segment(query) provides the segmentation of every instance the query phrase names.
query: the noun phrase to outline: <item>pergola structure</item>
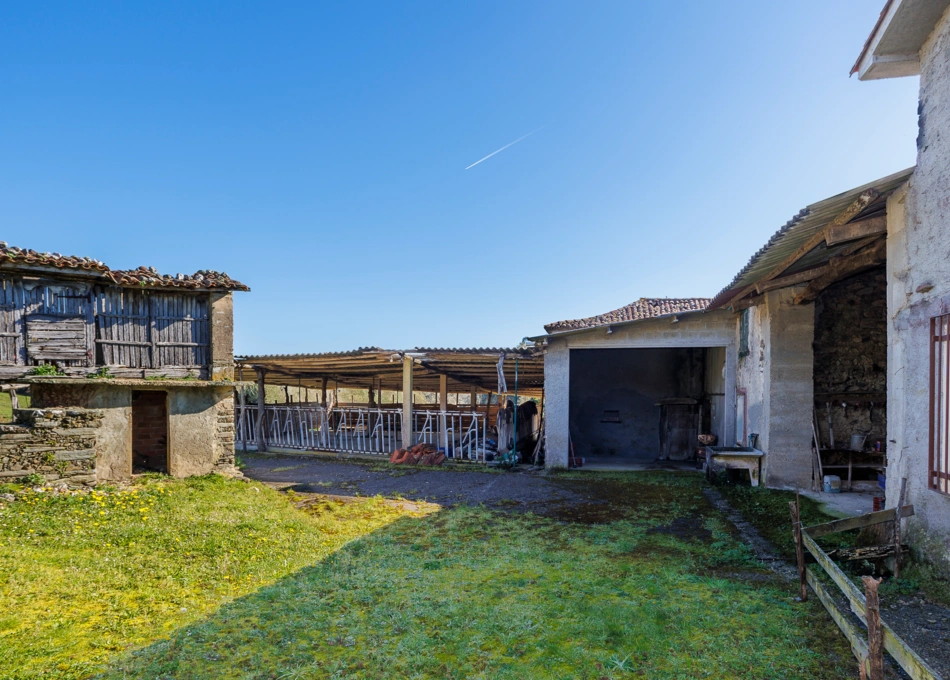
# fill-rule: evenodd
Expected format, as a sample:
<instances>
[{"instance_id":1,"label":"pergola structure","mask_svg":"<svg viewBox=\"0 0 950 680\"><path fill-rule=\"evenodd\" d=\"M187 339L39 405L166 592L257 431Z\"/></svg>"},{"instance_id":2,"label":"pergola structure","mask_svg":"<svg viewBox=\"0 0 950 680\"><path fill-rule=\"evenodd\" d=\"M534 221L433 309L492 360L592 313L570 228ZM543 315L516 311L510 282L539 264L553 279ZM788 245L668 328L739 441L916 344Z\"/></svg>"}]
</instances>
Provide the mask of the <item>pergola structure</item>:
<instances>
[{"instance_id":1,"label":"pergola structure","mask_svg":"<svg viewBox=\"0 0 950 680\"><path fill-rule=\"evenodd\" d=\"M239 379L248 380L254 375L262 395L267 384L320 389L321 404L327 405L327 387L368 389L370 407L380 403L383 390L401 392L404 418L409 422L412 410L412 395L414 391L438 393L440 409L447 410L449 393L471 394L474 407L476 394L497 392L499 387L498 367L500 360L508 393L529 397L542 397L544 382L544 362L542 349L534 346L524 346L516 348L417 348L409 350L388 350L372 347L343 352L304 354L247 356L236 357L236 374ZM259 399L258 408L263 409L263 399Z\"/></svg>"}]
</instances>

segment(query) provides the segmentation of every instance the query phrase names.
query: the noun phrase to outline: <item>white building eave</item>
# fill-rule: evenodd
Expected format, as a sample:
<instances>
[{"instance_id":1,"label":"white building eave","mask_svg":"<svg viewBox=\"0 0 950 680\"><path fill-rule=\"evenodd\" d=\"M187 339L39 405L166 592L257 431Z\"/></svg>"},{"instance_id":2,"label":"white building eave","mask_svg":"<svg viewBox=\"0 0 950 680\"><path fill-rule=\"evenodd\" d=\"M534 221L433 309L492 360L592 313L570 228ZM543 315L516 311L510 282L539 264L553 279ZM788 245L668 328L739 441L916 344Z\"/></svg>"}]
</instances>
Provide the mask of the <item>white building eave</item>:
<instances>
[{"instance_id":1,"label":"white building eave","mask_svg":"<svg viewBox=\"0 0 950 680\"><path fill-rule=\"evenodd\" d=\"M852 70L862 80L871 80L918 75L920 71L919 52L940 18L950 5L950 0L889 0L885 6L874 29L868 39Z\"/></svg>"}]
</instances>

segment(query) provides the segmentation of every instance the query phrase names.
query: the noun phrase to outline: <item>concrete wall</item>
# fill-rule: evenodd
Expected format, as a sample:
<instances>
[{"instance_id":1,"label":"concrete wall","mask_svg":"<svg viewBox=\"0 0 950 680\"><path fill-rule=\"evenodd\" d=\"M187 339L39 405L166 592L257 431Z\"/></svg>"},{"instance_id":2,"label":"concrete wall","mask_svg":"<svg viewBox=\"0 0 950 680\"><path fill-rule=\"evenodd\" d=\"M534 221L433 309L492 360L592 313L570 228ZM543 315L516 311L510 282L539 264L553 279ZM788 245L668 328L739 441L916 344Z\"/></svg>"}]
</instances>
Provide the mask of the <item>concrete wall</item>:
<instances>
[{"instance_id":1,"label":"concrete wall","mask_svg":"<svg viewBox=\"0 0 950 680\"><path fill-rule=\"evenodd\" d=\"M676 323L671 316L614 327L610 335L604 327L548 339L545 351L545 443L546 466L550 468L566 467L568 463L568 446L570 426L570 349L605 349L659 347L726 347L726 394L734 394L736 366L736 315L723 309L714 312L680 315ZM725 403L725 439L730 440L734 437L735 401L728 398Z\"/></svg>"},{"instance_id":2,"label":"concrete wall","mask_svg":"<svg viewBox=\"0 0 950 680\"><path fill-rule=\"evenodd\" d=\"M705 391L709 404L708 423L707 432L716 435L718 443L723 442L726 410L725 406L726 400L726 377L725 373L726 347L714 347L706 350L705 363Z\"/></svg>"},{"instance_id":3,"label":"concrete wall","mask_svg":"<svg viewBox=\"0 0 950 680\"><path fill-rule=\"evenodd\" d=\"M888 350L888 482L886 506L895 507L901 478L907 478L907 501L915 505L917 516L906 521L907 538L950 577L950 497L929 488L929 372L930 350L929 325L932 316L950 312L950 10L946 12L920 52L921 64L917 169L907 186L891 195L888 202L888 315L890 319Z\"/></svg>"},{"instance_id":4,"label":"concrete wall","mask_svg":"<svg viewBox=\"0 0 950 680\"><path fill-rule=\"evenodd\" d=\"M766 293L762 303L750 309L749 338L749 355L740 360L737 379L738 388L745 389L748 418L748 433L758 433L758 448L765 452L762 473L764 481L768 486L786 488L810 488L812 479L812 418L814 398L813 368L814 304L796 305L791 301L801 288L787 288Z\"/></svg>"},{"instance_id":5,"label":"concrete wall","mask_svg":"<svg viewBox=\"0 0 950 680\"><path fill-rule=\"evenodd\" d=\"M570 356L570 429L576 456L589 457L607 456L619 459L656 460L660 448L660 409L656 401L667 398L702 398L704 389L704 350L691 348L640 348L603 350L573 349ZM604 422L604 411L618 411L619 422Z\"/></svg>"}]
</instances>

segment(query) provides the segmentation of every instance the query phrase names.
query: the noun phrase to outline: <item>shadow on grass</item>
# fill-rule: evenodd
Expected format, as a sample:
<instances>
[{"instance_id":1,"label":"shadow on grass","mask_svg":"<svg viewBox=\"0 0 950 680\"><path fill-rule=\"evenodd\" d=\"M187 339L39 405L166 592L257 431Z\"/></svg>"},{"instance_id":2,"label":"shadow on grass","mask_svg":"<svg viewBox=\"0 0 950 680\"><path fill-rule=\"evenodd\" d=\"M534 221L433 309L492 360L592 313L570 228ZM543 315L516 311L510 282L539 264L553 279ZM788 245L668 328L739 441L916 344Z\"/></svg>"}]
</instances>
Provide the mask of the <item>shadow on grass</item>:
<instances>
[{"instance_id":1,"label":"shadow on grass","mask_svg":"<svg viewBox=\"0 0 950 680\"><path fill-rule=\"evenodd\" d=\"M176 631L172 636L112 661L101 678L496 678L615 677L850 678L850 651L818 607L796 603L790 588L765 574L736 542L723 519L698 497L699 484L667 507L629 501L622 520L589 523L461 506L421 518L401 518L351 543L324 559L222 607L205 619ZM691 536L655 529L674 526L688 516ZM629 498L647 498L658 490L628 485ZM722 576L730 572L755 576L751 578Z\"/></svg>"}]
</instances>

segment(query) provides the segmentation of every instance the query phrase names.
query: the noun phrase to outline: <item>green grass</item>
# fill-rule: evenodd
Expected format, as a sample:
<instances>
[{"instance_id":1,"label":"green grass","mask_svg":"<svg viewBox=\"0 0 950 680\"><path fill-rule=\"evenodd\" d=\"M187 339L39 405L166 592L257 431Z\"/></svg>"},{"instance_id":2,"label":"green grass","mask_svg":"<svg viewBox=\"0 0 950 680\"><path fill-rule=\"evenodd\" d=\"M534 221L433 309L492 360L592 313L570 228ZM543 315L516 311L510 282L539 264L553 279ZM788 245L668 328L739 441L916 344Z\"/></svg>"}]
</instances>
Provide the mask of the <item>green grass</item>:
<instances>
[{"instance_id":1,"label":"green grass","mask_svg":"<svg viewBox=\"0 0 950 680\"><path fill-rule=\"evenodd\" d=\"M4 391L5 392L0 392L0 422L13 422L13 417L11 401L9 393ZM18 403L20 408L29 408L30 404L30 397L26 396L18 395Z\"/></svg>"},{"instance_id":2,"label":"green grass","mask_svg":"<svg viewBox=\"0 0 950 680\"><path fill-rule=\"evenodd\" d=\"M133 489L117 493L64 497L36 494L7 506L0 514L0 653L5 678L84 678L104 662L127 649L146 645L214 613L222 604L255 591L326 557L350 540L377 529L405 514L373 499L347 505L326 506L317 514L302 513L276 492L260 485L209 477L177 481L152 479Z\"/></svg>"},{"instance_id":3,"label":"green grass","mask_svg":"<svg viewBox=\"0 0 950 680\"><path fill-rule=\"evenodd\" d=\"M795 559L795 546L792 529L789 503L795 501L796 496L795 492L732 484L724 484L715 487L743 517L753 525L763 537L769 540L784 558ZM801 520L804 526L812 526L837 519L822 511L820 503L801 495L799 499ZM838 533L824 537L818 541L826 549L851 547L855 546L855 535L851 533Z\"/></svg>"},{"instance_id":4,"label":"green grass","mask_svg":"<svg viewBox=\"0 0 950 680\"><path fill-rule=\"evenodd\" d=\"M0 600L0 655L16 677L73 678L99 672L105 678L853 678L851 652L818 603L797 604L792 587L761 569L702 495L700 479L695 475L637 474L557 482L617 500L613 508L562 508L552 518L465 506L414 516L374 498L346 504L318 503L305 513L271 490L246 483L211 478L149 483L138 492L99 500L57 499L12 504L0 517L2 593Z\"/></svg>"}]
</instances>

